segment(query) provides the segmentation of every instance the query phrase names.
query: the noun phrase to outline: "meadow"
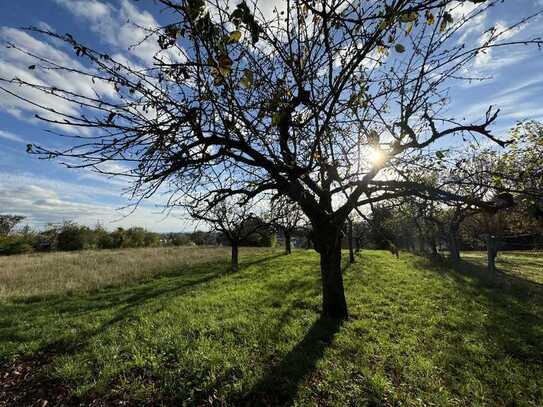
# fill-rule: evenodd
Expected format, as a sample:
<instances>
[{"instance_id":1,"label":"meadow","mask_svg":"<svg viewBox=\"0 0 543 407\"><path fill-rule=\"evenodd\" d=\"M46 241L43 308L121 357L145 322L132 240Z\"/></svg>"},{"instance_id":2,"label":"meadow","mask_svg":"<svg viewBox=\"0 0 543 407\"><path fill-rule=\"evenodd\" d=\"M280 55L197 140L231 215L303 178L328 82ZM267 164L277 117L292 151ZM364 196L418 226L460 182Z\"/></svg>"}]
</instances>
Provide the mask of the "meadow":
<instances>
[{"instance_id":1,"label":"meadow","mask_svg":"<svg viewBox=\"0 0 543 407\"><path fill-rule=\"evenodd\" d=\"M539 406L543 403L543 255L525 253L503 253L496 263L501 272L493 277L484 271L484 253L467 253L457 271L446 264L403 252L398 260L385 251L361 250L352 266L344 261L344 274L350 317L342 324L320 319L319 257L314 251L295 251L289 257L273 249L241 249L240 272L228 273L228 248L152 248L111 251L25 255L0 258L0 406L25 405L207 405L431 406L504 405Z\"/></svg>"}]
</instances>

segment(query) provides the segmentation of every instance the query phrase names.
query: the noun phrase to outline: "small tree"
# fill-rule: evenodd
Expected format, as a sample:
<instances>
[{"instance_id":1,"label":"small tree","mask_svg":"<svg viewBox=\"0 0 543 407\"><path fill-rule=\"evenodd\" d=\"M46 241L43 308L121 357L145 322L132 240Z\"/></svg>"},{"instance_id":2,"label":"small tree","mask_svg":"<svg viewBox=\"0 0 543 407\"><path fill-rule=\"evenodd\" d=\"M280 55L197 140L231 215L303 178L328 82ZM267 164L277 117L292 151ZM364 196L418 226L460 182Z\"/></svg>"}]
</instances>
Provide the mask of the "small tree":
<instances>
[{"instance_id":1,"label":"small tree","mask_svg":"<svg viewBox=\"0 0 543 407\"><path fill-rule=\"evenodd\" d=\"M255 215L252 206L248 204L240 205L238 201L224 200L211 207L189 207L189 213L196 219L205 221L212 229L221 233L228 241L231 246L231 271L236 273L239 269L239 247L241 242L255 234L260 230L268 225Z\"/></svg>"},{"instance_id":2,"label":"small tree","mask_svg":"<svg viewBox=\"0 0 543 407\"><path fill-rule=\"evenodd\" d=\"M296 203L284 196L278 196L271 200L271 213L272 223L275 228L282 233L285 245L285 254L291 254L291 240L296 231L302 226L304 219L303 213Z\"/></svg>"}]
</instances>

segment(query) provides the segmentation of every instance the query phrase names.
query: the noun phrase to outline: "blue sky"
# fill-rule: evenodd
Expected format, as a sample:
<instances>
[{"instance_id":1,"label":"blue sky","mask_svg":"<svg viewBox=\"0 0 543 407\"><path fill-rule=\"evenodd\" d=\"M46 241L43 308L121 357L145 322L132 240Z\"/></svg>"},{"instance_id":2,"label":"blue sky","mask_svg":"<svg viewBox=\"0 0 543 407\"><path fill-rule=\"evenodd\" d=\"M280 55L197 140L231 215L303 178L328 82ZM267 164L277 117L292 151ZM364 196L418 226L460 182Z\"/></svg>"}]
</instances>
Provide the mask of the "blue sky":
<instances>
[{"instance_id":1,"label":"blue sky","mask_svg":"<svg viewBox=\"0 0 543 407\"><path fill-rule=\"evenodd\" d=\"M195 226L180 218L183 214L175 213L167 217L159 209L165 198L157 196L146 202L134 213L125 218L126 210L116 210L129 202L122 194L128 184L124 180L107 178L87 170L69 170L52 161L40 160L25 153L26 145L30 143L56 145L62 141L46 133L47 126L33 118L35 111L15 100L0 90L0 213L17 213L27 216L30 224L41 227L50 222L72 220L91 225L99 221L109 228L137 225L156 231L169 231L190 230ZM157 46L155 42L148 42L136 48L130 48L143 34L133 25L152 26L169 18L150 0L20 0L16 2L0 1L0 77L12 77L23 69L26 75L40 75L26 69L28 61L4 48L7 41L18 42L43 54L75 63L72 55L64 54L60 45L30 37L18 28L26 26L48 27L61 33L69 32L84 42L115 55L121 55L132 61L143 64ZM484 75L492 78L484 82L455 82L450 84L450 113L458 118L475 119L483 116L489 105L494 105L502 109L502 113L494 128L496 134L503 134L518 120L532 119L543 120L543 52L527 47L519 47L512 49L503 49L478 57L467 73L473 76ZM522 17L543 9L543 0L506 0L502 6L493 8L468 26L464 34L467 42L480 41L483 31L492 26L506 26ZM530 24L522 26L512 34L511 39L527 38L539 34L543 35L543 19L539 18ZM460 9L467 13L473 5L468 2ZM270 11L275 2L268 0L263 3ZM49 76L38 78L42 80L67 80ZM77 90L86 84L74 83Z\"/></svg>"}]
</instances>

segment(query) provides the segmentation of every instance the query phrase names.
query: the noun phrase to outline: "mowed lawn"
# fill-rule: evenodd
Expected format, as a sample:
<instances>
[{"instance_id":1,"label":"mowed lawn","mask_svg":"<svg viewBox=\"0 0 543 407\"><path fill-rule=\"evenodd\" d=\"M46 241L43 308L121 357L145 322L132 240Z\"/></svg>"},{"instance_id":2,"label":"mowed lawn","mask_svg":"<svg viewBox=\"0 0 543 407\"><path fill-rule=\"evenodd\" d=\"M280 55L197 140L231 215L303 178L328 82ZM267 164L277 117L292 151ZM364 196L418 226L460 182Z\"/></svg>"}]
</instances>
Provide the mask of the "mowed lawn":
<instances>
[{"instance_id":1,"label":"mowed lawn","mask_svg":"<svg viewBox=\"0 0 543 407\"><path fill-rule=\"evenodd\" d=\"M473 253L459 271L407 253L396 259L389 252L361 251L354 266L345 265L344 276L351 318L342 324L318 319L320 305L319 258L314 251L295 251L290 257L269 249L241 249L241 268L238 274L227 273L228 249L176 248L18 256L0 260L0 405L78 405L257 405L410 406L543 405L543 257L517 254L497 264L507 272L489 277L481 266L481 256Z\"/></svg>"}]
</instances>

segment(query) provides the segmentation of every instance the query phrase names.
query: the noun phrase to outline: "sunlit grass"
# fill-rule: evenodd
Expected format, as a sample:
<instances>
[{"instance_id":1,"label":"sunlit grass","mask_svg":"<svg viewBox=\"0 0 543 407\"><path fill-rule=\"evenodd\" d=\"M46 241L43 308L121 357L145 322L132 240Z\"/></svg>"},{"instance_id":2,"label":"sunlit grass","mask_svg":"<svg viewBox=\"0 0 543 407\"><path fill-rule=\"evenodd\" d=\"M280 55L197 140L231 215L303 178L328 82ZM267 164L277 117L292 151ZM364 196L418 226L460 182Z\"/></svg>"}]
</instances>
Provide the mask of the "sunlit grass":
<instances>
[{"instance_id":1,"label":"sunlit grass","mask_svg":"<svg viewBox=\"0 0 543 407\"><path fill-rule=\"evenodd\" d=\"M512 271L490 279L479 266L465 262L459 272L413 255L402 254L398 261L389 252L363 251L357 258L357 263L346 268L344 273L351 318L342 324L319 320L320 290L317 253L296 251L290 256L267 252L245 252L239 274L227 274L225 261L189 264L180 256L199 256L198 250L179 252L179 263L143 282L127 281L120 286L89 293L72 292L71 296L55 295L32 301L17 296L0 301L0 353L4 362L35 355L42 350L51 357L39 372L66 387L82 404L96 398L108 404L121 399L137 405L148 403L172 405L349 405L425 405L448 406L485 405L540 405L543 401L543 288Z\"/></svg>"}]
</instances>

